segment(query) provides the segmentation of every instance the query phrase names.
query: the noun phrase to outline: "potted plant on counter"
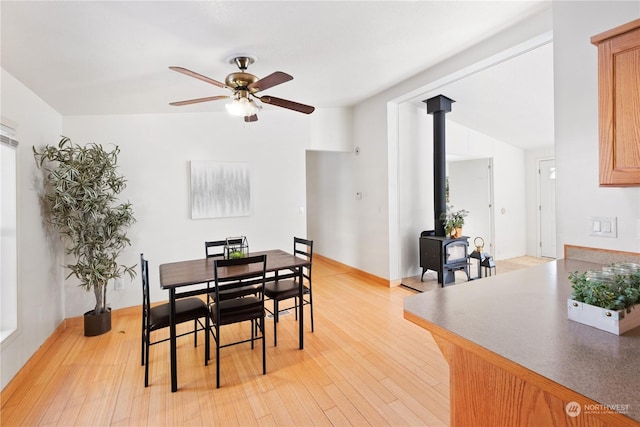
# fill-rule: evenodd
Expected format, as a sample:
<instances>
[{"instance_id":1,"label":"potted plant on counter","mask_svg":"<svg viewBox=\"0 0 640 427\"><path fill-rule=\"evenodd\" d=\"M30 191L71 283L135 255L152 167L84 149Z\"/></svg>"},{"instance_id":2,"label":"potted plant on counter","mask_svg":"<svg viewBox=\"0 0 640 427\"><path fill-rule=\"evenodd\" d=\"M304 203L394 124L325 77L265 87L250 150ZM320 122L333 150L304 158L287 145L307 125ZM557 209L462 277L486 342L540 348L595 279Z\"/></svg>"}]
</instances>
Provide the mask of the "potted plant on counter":
<instances>
[{"instance_id":1,"label":"potted plant on counter","mask_svg":"<svg viewBox=\"0 0 640 427\"><path fill-rule=\"evenodd\" d=\"M572 284L572 293L568 301L568 318L581 323L619 335L640 325L640 308L636 307L640 300L640 266L634 267L628 264L616 264L603 268L603 271L591 270L583 273L573 272L569 275L569 280Z\"/></svg>"},{"instance_id":2,"label":"potted plant on counter","mask_svg":"<svg viewBox=\"0 0 640 427\"><path fill-rule=\"evenodd\" d=\"M124 249L131 244L126 232L135 221L131 203L118 203L117 196L126 188L126 179L117 171L117 158L120 151L117 146L111 151L105 151L101 145L91 143L85 146L73 144L69 138L63 137L57 146L48 145L39 151L32 147L37 166L44 172L44 193L42 199L49 224L58 231L65 244L66 253L75 257L74 262L65 266L71 271L67 277L75 276L86 291L93 291L95 298L95 307L84 315L85 336L99 335L111 330L111 312L106 300L108 282L128 274L132 279L135 275L134 266L119 265L117 259Z\"/></svg>"},{"instance_id":3,"label":"potted plant on counter","mask_svg":"<svg viewBox=\"0 0 640 427\"><path fill-rule=\"evenodd\" d=\"M446 235L450 236L453 238L458 238L462 236L462 228L464 224L464 219L470 212L466 210L454 210L453 205L447 205L446 212L442 213L440 218L444 226Z\"/></svg>"}]
</instances>

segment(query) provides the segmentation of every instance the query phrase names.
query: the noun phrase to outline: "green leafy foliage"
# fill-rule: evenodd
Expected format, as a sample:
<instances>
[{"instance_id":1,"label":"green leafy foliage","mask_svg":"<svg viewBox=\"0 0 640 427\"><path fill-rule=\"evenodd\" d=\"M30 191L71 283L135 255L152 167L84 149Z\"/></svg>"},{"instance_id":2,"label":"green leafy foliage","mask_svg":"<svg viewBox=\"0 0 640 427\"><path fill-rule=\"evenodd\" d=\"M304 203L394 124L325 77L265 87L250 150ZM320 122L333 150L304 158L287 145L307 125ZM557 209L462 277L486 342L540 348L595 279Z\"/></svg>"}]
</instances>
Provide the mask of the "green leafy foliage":
<instances>
[{"instance_id":1,"label":"green leafy foliage","mask_svg":"<svg viewBox=\"0 0 640 427\"><path fill-rule=\"evenodd\" d=\"M634 273L629 276L616 274L613 283L597 280L587 280L587 272L580 273L576 271L569 274L569 279L572 284L572 291L571 298L577 301L611 310L617 310L628 309L640 301L640 275Z\"/></svg>"},{"instance_id":2,"label":"green leafy foliage","mask_svg":"<svg viewBox=\"0 0 640 427\"><path fill-rule=\"evenodd\" d=\"M464 219L470 212L464 209L455 211L453 205L447 205L446 212L442 213L440 218L442 222L445 229L446 234L449 235L451 231L457 228L461 228L464 224Z\"/></svg>"},{"instance_id":3,"label":"green leafy foliage","mask_svg":"<svg viewBox=\"0 0 640 427\"><path fill-rule=\"evenodd\" d=\"M125 233L135 221L131 203L119 203L117 197L126 187L126 179L117 172L117 158L120 151L117 146L111 151L105 151L101 145L93 144L82 146L72 143L69 138L63 137L57 146L46 145L41 151L32 148L37 165L44 173L45 188L43 198L48 216L47 220L60 234L66 245L66 252L75 256L77 262L66 266L70 271L69 277L74 276L79 279L83 288L94 292L96 299L95 314L106 311L106 294L108 281L128 274L132 279L135 275L134 266L118 265L117 259L124 249L132 244Z\"/></svg>"}]
</instances>

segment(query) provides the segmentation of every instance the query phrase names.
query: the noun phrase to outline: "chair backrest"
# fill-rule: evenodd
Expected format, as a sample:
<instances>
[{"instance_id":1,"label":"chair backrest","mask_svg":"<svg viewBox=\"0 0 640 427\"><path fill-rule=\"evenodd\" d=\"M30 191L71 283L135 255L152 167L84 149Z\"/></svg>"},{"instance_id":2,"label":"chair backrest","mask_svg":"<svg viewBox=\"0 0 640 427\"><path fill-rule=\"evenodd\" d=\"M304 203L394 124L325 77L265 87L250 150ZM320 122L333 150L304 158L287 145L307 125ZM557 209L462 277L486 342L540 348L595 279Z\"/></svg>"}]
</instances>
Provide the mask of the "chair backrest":
<instances>
[{"instance_id":1,"label":"chair backrest","mask_svg":"<svg viewBox=\"0 0 640 427\"><path fill-rule=\"evenodd\" d=\"M205 241L205 255L207 258L212 257L220 256L221 258L224 254L224 246L227 245L226 240L218 240L216 241Z\"/></svg>"},{"instance_id":2,"label":"chair backrest","mask_svg":"<svg viewBox=\"0 0 640 427\"><path fill-rule=\"evenodd\" d=\"M148 266L148 262L145 258L144 260L144 256L141 252L140 256L141 276L142 282L142 286L143 302L142 306L143 312L143 323L147 319L150 306L150 294L149 285Z\"/></svg>"},{"instance_id":3,"label":"chair backrest","mask_svg":"<svg viewBox=\"0 0 640 427\"><path fill-rule=\"evenodd\" d=\"M311 262L312 262L313 252L313 241L304 238L294 237L294 247L293 251L295 256L301 257ZM310 281L311 279L311 266L303 268L303 277Z\"/></svg>"},{"instance_id":4,"label":"chair backrest","mask_svg":"<svg viewBox=\"0 0 640 427\"><path fill-rule=\"evenodd\" d=\"M243 240L242 238L234 238L230 239L211 241L205 241L205 255L207 258L212 257L224 257L224 249L227 244L236 245L242 244Z\"/></svg>"},{"instance_id":5,"label":"chair backrest","mask_svg":"<svg viewBox=\"0 0 640 427\"><path fill-rule=\"evenodd\" d=\"M260 298L264 300L263 294L266 274L266 255L260 255L234 259L214 259L214 269L216 301L221 301L220 292L231 292L235 289L247 288L249 286L254 287Z\"/></svg>"}]
</instances>

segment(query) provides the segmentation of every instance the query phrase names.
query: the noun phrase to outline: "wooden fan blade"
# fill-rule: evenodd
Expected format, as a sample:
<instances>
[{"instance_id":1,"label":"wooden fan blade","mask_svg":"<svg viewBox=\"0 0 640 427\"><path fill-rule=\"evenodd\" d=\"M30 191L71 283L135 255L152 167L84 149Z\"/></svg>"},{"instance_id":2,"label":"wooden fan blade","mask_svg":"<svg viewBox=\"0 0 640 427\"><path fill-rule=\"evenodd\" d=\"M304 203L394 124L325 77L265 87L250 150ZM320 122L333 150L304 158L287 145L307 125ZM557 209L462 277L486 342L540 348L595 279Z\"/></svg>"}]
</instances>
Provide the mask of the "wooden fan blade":
<instances>
[{"instance_id":1,"label":"wooden fan blade","mask_svg":"<svg viewBox=\"0 0 640 427\"><path fill-rule=\"evenodd\" d=\"M205 102L212 101L229 98L229 96L213 96L209 97L194 99L182 101L175 102L171 102L170 105L175 106L180 106L192 104Z\"/></svg>"},{"instance_id":2,"label":"wooden fan blade","mask_svg":"<svg viewBox=\"0 0 640 427\"><path fill-rule=\"evenodd\" d=\"M249 116L245 116L244 119L245 122L253 122L258 121L258 118L256 114Z\"/></svg>"},{"instance_id":3,"label":"wooden fan blade","mask_svg":"<svg viewBox=\"0 0 640 427\"><path fill-rule=\"evenodd\" d=\"M315 109L315 107L283 99L269 96L264 96L259 98L264 103L273 105L307 114L311 114Z\"/></svg>"},{"instance_id":4,"label":"wooden fan blade","mask_svg":"<svg viewBox=\"0 0 640 427\"><path fill-rule=\"evenodd\" d=\"M292 80L293 78L292 76L280 71L277 71L257 81L252 83L246 87L254 92L265 90L272 87L283 83Z\"/></svg>"},{"instance_id":5,"label":"wooden fan blade","mask_svg":"<svg viewBox=\"0 0 640 427\"><path fill-rule=\"evenodd\" d=\"M232 89L222 83L210 78L192 71L182 67L170 66L169 69L173 70L186 75L203 81L212 84L221 88Z\"/></svg>"}]
</instances>

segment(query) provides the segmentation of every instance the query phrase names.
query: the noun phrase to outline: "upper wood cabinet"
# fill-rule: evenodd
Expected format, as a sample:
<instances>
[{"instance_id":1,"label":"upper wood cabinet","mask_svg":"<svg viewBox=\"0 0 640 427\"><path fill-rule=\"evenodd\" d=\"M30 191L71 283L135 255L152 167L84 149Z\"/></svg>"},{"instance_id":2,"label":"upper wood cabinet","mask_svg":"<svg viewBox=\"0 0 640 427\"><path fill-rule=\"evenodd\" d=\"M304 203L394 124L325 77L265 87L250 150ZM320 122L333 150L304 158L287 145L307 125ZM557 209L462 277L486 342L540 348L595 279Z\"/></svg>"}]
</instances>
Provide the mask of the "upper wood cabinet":
<instances>
[{"instance_id":1,"label":"upper wood cabinet","mask_svg":"<svg viewBox=\"0 0 640 427\"><path fill-rule=\"evenodd\" d=\"M598 47L599 101L599 169L600 186L640 186L640 18L592 37L590 42Z\"/></svg>"}]
</instances>

